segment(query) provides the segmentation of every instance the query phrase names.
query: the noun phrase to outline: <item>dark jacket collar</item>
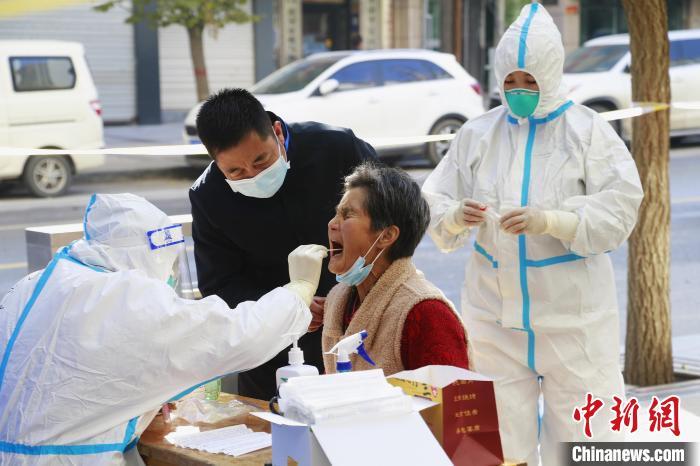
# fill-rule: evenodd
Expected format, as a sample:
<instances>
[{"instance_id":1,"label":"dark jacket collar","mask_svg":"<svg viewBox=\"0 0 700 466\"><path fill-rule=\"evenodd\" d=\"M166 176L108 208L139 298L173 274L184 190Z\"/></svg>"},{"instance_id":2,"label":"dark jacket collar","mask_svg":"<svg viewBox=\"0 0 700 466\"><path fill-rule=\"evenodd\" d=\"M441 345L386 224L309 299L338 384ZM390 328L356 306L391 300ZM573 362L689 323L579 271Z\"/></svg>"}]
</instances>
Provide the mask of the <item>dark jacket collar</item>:
<instances>
[{"instance_id":1,"label":"dark jacket collar","mask_svg":"<svg viewBox=\"0 0 700 466\"><path fill-rule=\"evenodd\" d=\"M271 111L267 111L268 116L270 119L273 126L276 121L280 121L282 125L284 138L285 138L285 151L289 151L290 136L290 132L286 122L277 115Z\"/></svg>"}]
</instances>

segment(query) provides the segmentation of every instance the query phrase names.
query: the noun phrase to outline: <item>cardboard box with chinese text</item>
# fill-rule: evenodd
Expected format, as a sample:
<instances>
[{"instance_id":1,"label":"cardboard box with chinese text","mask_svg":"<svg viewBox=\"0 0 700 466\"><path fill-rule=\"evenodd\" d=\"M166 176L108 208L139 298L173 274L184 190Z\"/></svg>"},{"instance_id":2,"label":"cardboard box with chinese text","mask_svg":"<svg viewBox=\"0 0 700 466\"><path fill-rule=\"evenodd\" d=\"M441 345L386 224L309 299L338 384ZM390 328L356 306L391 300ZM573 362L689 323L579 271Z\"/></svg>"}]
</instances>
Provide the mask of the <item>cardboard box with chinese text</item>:
<instances>
[{"instance_id":1,"label":"cardboard box with chinese text","mask_svg":"<svg viewBox=\"0 0 700 466\"><path fill-rule=\"evenodd\" d=\"M386 378L390 383L403 389L406 394L425 398L439 404L433 407L423 410L421 414L438 441L455 465L496 466L503 464L503 459L493 383L490 379L474 372L450 366L427 366L416 370L400 372Z\"/></svg>"}]
</instances>

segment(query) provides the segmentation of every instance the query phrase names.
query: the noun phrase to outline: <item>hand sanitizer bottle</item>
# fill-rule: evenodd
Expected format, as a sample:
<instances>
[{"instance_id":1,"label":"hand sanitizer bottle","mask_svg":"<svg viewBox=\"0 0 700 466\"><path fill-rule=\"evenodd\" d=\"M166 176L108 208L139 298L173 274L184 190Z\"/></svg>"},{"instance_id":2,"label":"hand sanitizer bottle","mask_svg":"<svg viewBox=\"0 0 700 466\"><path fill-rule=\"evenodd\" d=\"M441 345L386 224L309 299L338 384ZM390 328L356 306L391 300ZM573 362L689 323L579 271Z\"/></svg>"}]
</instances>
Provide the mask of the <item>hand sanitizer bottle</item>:
<instances>
[{"instance_id":1,"label":"hand sanitizer bottle","mask_svg":"<svg viewBox=\"0 0 700 466\"><path fill-rule=\"evenodd\" d=\"M276 385L278 389L281 384L285 382L290 378L300 376L308 376L319 375L318 369L314 366L304 364L304 360L303 351L298 346L298 334L294 340L293 345L289 352L289 365L279 368L276 372Z\"/></svg>"}]
</instances>

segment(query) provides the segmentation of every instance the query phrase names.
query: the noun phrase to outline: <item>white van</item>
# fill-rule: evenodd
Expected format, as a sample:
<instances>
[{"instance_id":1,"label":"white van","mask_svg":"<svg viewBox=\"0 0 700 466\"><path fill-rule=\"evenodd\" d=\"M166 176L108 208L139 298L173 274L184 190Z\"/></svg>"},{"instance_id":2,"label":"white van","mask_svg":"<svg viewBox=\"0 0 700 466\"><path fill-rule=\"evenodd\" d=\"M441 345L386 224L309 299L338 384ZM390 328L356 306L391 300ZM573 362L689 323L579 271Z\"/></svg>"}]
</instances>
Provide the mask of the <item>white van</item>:
<instances>
[{"instance_id":1,"label":"white van","mask_svg":"<svg viewBox=\"0 0 700 466\"><path fill-rule=\"evenodd\" d=\"M85 58L83 46L79 43L58 41L0 41L0 147L75 149L91 149L104 147L100 101ZM61 195L67 190L75 173L104 163L104 156L13 156L0 154L0 186L8 180L21 180L34 195L44 197Z\"/></svg>"}]
</instances>

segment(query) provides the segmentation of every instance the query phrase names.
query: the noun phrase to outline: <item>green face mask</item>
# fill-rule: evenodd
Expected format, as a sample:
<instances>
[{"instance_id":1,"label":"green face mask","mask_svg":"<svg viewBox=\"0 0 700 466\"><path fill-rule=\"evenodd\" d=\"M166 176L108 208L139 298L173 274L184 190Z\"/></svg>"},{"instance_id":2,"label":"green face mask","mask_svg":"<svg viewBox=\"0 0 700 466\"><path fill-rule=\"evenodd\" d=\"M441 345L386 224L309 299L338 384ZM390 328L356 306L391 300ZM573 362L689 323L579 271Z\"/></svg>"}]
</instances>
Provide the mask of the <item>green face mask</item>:
<instances>
[{"instance_id":1,"label":"green face mask","mask_svg":"<svg viewBox=\"0 0 700 466\"><path fill-rule=\"evenodd\" d=\"M533 114L539 102L539 91L534 91L527 89L518 88L505 91L505 95L508 106L514 114L522 118L525 118Z\"/></svg>"}]
</instances>

